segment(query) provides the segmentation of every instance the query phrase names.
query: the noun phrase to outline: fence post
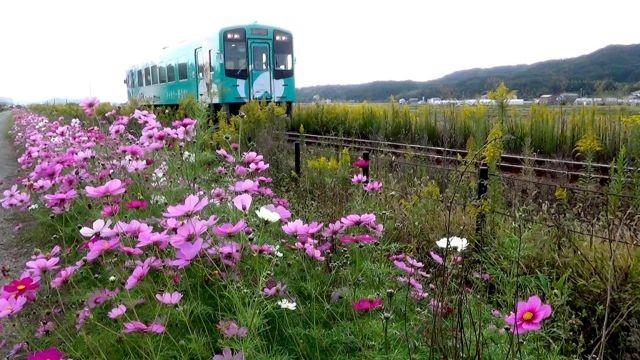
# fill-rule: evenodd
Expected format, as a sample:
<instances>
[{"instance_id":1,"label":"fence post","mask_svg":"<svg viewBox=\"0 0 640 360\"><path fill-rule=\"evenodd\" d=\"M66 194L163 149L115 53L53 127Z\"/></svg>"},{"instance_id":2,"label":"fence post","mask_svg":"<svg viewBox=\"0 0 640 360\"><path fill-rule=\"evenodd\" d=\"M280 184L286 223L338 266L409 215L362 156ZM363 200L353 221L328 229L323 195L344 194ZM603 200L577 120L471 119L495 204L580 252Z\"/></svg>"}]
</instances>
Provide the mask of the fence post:
<instances>
[{"instance_id":1,"label":"fence post","mask_svg":"<svg viewBox=\"0 0 640 360\"><path fill-rule=\"evenodd\" d=\"M481 236L484 229L485 221L485 214L482 208L482 201L487 193L488 191L489 169L486 163L483 162L479 168L477 188L477 199L480 207L476 219L476 235Z\"/></svg>"},{"instance_id":2,"label":"fence post","mask_svg":"<svg viewBox=\"0 0 640 360\"><path fill-rule=\"evenodd\" d=\"M364 161L365 159L367 165L362 168L362 175L366 177L367 178L367 182L369 182L370 170L369 162L370 158L370 156L369 152L364 151L362 157Z\"/></svg>"},{"instance_id":3,"label":"fence post","mask_svg":"<svg viewBox=\"0 0 640 360\"><path fill-rule=\"evenodd\" d=\"M301 173L301 151L300 142L295 142L294 145L294 155L295 157L294 170L297 176L300 177Z\"/></svg>"}]
</instances>

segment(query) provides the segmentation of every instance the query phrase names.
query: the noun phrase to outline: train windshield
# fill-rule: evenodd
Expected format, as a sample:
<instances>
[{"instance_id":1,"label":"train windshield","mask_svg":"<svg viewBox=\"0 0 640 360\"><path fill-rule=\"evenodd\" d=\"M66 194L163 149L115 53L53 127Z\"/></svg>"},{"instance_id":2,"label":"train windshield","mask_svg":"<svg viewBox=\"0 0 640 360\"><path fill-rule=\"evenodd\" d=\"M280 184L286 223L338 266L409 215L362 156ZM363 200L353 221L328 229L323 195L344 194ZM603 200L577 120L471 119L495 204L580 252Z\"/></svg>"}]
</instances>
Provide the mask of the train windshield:
<instances>
[{"instance_id":1,"label":"train windshield","mask_svg":"<svg viewBox=\"0 0 640 360\"><path fill-rule=\"evenodd\" d=\"M275 61L274 78L279 79L293 76L293 50L291 34L280 31L274 31L274 53Z\"/></svg>"},{"instance_id":2,"label":"train windshield","mask_svg":"<svg viewBox=\"0 0 640 360\"><path fill-rule=\"evenodd\" d=\"M248 63L247 58L246 35L244 28L226 31L223 35L224 45L224 56L225 72L226 76L235 78L246 79L248 74L247 68Z\"/></svg>"}]
</instances>

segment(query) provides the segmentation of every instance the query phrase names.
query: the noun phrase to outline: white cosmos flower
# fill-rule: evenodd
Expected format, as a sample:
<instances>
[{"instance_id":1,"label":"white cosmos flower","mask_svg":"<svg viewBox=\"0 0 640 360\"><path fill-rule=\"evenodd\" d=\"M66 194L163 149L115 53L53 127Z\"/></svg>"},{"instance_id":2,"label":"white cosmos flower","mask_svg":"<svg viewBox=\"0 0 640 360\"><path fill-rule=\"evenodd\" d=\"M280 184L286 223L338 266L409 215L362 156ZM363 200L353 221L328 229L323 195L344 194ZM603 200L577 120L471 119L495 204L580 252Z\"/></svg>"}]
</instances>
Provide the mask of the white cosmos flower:
<instances>
[{"instance_id":1,"label":"white cosmos flower","mask_svg":"<svg viewBox=\"0 0 640 360\"><path fill-rule=\"evenodd\" d=\"M290 302L290 301L286 299L282 299L277 302L277 303L281 308L291 310L296 310L297 304L296 302Z\"/></svg>"},{"instance_id":2,"label":"white cosmos flower","mask_svg":"<svg viewBox=\"0 0 640 360\"><path fill-rule=\"evenodd\" d=\"M92 237L98 233L101 237L109 237L115 235L117 232L109 228L111 224L111 220L106 220L99 219L94 221L91 228L87 227L83 227L79 232L85 237Z\"/></svg>"},{"instance_id":3,"label":"white cosmos flower","mask_svg":"<svg viewBox=\"0 0 640 360\"><path fill-rule=\"evenodd\" d=\"M269 222L275 222L280 220L281 216L276 212L269 210L266 206L262 206L259 210L256 210L256 215L260 218Z\"/></svg>"},{"instance_id":4,"label":"white cosmos flower","mask_svg":"<svg viewBox=\"0 0 640 360\"><path fill-rule=\"evenodd\" d=\"M447 246L454 248L459 252L464 251L468 245L468 242L466 238L462 238L454 236L453 237L447 238L443 238L436 242L437 245L441 248L447 248Z\"/></svg>"}]
</instances>

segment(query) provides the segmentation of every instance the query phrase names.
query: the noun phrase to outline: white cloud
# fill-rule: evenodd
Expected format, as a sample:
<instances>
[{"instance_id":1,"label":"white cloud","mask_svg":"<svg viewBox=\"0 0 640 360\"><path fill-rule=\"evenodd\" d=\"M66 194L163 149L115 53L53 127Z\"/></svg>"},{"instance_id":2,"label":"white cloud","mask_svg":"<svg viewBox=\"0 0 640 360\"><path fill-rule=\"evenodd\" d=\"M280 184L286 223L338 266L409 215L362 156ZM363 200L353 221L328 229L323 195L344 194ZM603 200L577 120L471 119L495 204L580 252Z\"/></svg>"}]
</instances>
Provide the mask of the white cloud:
<instances>
[{"instance_id":1,"label":"white cloud","mask_svg":"<svg viewBox=\"0 0 640 360\"><path fill-rule=\"evenodd\" d=\"M133 1L10 0L3 2L0 23L0 95L24 101L40 100L52 97L81 98L91 93L102 100L124 101L126 93L122 80L126 68L167 45L186 39L195 39L215 32L219 27L256 21L290 29L294 36L297 86L356 83L378 80L426 80L439 77L453 71L468 68L533 62L553 58L567 58L587 53L612 43L625 44L639 42L636 17L640 7L638 2L615 0L605 2L567 2L547 0L529 1L382 1L354 2L329 0L320 2L284 0L272 2L258 1Z\"/></svg>"}]
</instances>

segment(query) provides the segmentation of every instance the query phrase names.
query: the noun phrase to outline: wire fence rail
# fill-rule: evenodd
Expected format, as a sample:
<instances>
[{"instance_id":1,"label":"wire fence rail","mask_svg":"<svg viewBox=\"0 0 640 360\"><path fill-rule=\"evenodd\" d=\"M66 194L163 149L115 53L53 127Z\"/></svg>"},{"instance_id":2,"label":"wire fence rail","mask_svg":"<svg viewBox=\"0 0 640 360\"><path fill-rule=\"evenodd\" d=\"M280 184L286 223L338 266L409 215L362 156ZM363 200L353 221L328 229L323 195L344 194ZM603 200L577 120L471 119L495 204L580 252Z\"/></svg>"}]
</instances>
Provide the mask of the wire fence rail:
<instances>
[{"instance_id":1,"label":"wire fence rail","mask_svg":"<svg viewBox=\"0 0 640 360\"><path fill-rule=\"evenodd\" d=\"M363 151L362 158L368 160L371 152L394 155L393 163L430 168L448 173L455 172L465 175L472 175L477 177L477 201L482 200L489 191L488 185L490 177L505 181L523 182L528 184L551 187L558 187L575 192L584 192L594 196L613 197L635 200L640 200L639 196L564 184L517 176L521 173L490 173L488 167L482 161L470 160L479 167L474 168L450 166L467 161L457 157L444 155L448 152L460 154L467 151L441 148L432 148L424 146L357 139L343 138L331 136L310 135L286 132L286 141L294 143L294 171L300 177L302 170L302 157L301 144L323 147L340 148L349 148ZM595 233L589 233L563 226L562 230L575 235L583 236L587 238L640 247L639 240L631 242L612 238ZM477 214L476 223L476 233L481 234L485 225L487 215L491 213L511 219L517 219L514 214L497 210L491 210L485 213L481 211ZM602 179L609 179L609 175L595 175L579 172L572 172L534 167L528 169L580 176L591 176ZM587 167L587 163L561 160L520 157L512 155L506 155L514 159L537 159L543 162L559 164L570 164ZM529 223L554 228L559 228L557 224L539 221L534 219L519 217ZM429 161L417 162L405 159L420 155ZM609 170L611 166L604 164L592 164L598 167ZM397 147L407 147L422 150L420 151L407 151ZM362 169L363 174L369 175L370 170L368 165ZM441 154L428 153L429 149L437 149ZM638 171L634 167L627 170ZM522 171L527 166L521 165ZM395 147L387 146L392 143Z\"/></svg>"}]
</instances>

